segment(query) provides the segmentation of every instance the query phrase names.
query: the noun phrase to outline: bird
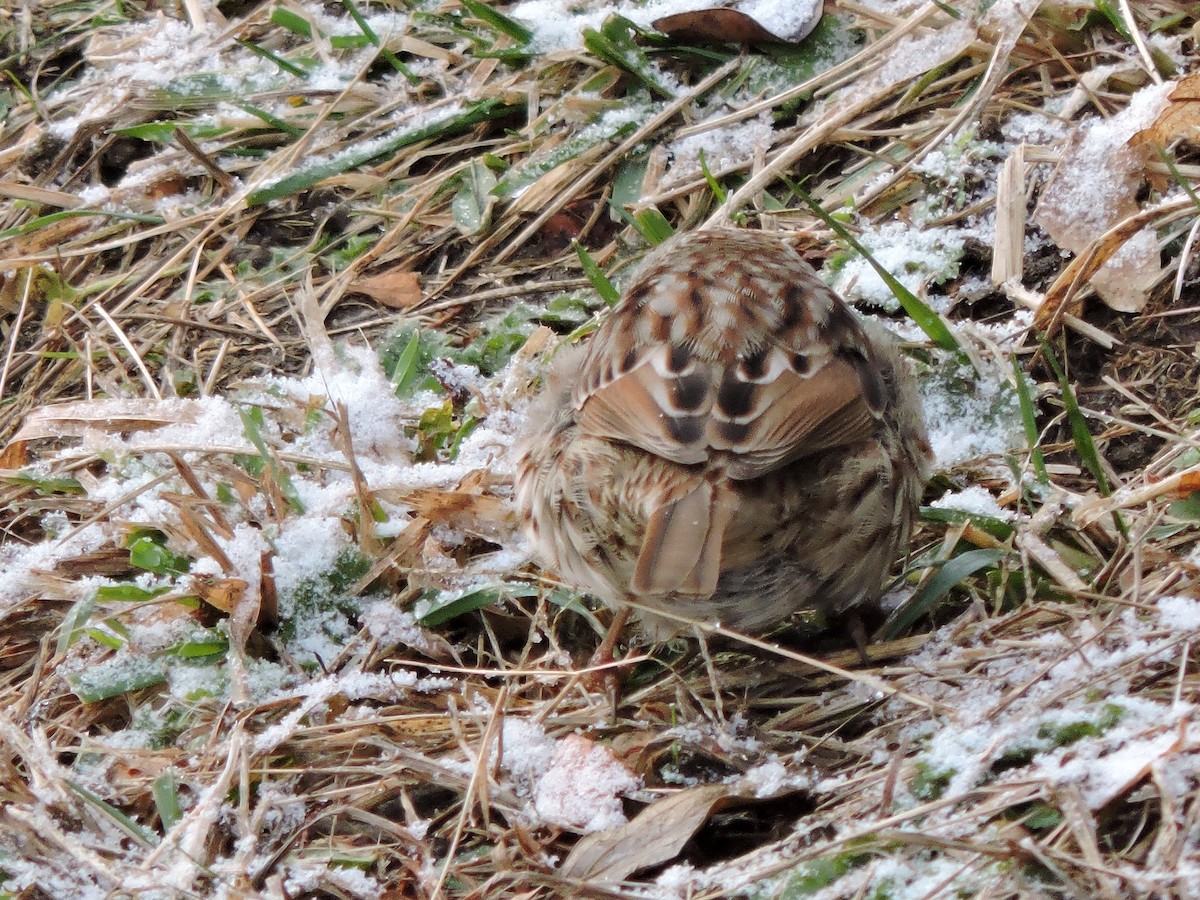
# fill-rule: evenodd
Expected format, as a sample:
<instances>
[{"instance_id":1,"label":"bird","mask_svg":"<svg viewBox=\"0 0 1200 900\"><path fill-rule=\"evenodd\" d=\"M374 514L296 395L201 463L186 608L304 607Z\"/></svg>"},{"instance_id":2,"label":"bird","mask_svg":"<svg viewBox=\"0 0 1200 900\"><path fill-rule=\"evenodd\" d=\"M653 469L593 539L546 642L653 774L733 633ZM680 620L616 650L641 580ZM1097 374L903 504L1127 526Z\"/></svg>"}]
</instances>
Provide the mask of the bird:
<instances>
[{"instance_id":1,"label":"bird","mask_svg":"<svg viewBox=\"0 0 1200 900\"><path fill-rule=\"evenodd\" d=\"M741 632L763 633L800 609L835 616L879 599L888 570L906 543L933 460L915 380L895 338L880 324L857 317L791 246L772 234L744 229L711 229L676 234L649 252L621 299L585 344L561 345L544 378L515 451L514 496L537 562L561 581L595 596L618 612L622 626L631 611L644 636L655 641L675 637L691 624L715 623Z\"/></svg>"}]
</instances>

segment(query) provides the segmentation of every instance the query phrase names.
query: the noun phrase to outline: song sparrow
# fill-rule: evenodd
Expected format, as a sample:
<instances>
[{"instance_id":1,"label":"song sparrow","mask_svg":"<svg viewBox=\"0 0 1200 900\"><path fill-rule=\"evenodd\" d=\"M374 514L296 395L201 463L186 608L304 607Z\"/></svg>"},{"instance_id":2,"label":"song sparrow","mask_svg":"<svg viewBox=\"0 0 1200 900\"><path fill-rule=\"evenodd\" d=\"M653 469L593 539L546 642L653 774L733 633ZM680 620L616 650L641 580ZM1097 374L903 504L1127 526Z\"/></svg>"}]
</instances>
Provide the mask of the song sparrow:
<instances>
[{"instance_id":1,"label":"song sparrow","mask_svg":"<svg viewBox=\"0 0 1200 900\"><path fill-rule=\"evenodd\" d=\"M681 624L655 612L757 632L806 607L836 613L879 596L883 577L906 540L930 466L930 450L912 377L890 334L874 323L860 322L792 248L763 233L724 230L685 234L667 241L650 254L622 301L585 347L561 347L517 451L516 495L543 567L617 608L633 605L650 635L661 639L680 630Z\"/></svg>"}]
</instances>

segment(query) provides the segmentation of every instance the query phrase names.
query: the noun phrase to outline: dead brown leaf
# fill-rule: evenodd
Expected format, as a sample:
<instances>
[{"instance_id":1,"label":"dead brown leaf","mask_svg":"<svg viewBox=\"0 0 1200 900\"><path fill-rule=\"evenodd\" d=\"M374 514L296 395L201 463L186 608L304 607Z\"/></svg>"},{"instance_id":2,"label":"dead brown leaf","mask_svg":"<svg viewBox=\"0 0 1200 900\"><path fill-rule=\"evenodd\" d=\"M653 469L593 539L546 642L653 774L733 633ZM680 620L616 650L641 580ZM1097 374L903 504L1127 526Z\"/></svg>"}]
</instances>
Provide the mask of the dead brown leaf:
<instances>
[{"instance_id":1,"label":"dead brown leaf","mask_svg":"<svg viewBox=\"0 0 1200 900\"><path fill-rule=\"evenodd\" d=\"M660 799L644 809L632 820L624 825L587 835L578 842L567 857L560 871L564 877L611 883L621 881L638 871L665 863L675 858L686 844L716 811L730 805L744 805L768 801L797 791L789 787L764 798L748 794L745 787L729 783L694 786Z\"/></svg>"},{"instance_id":2,"label":"dead brown leaf","mask_svg":"<svg viewBox=\"0 0 1200 900\"><path fill-rule=\"evenodd\" d=\"M653 21L653 28L681 42L704 43L734 43L749 44L772 43L799 43L816 27L822 16L822 4L815 3L808 18L799 23L786 34L778 34L769 30L751 16L736 9L717 7L695 10L662 17Z\"/></svg>"},{"instance_id":3,"label":"dead brown leaf","mask_svg":"<svg viewBox=\"0 0 1200 900\"><path fill-rule=\"evenodd\" d=\"M1124 224L1133 220L1142 208L1137 195L1144 182L1144 171L1153 149L1148 141L1135 142L1138 114L1132 107L1098 126L1078 131L1063 155L1054 176L1039 199L1034 218L1060 248L1090 259L1081 265L1089 270L1081 278L1078 270L1070 274L1076 285L1089 280L1102 300L1112 308L1122 312L1139 312L1148 300L1150 290L1162 272L1154 229L1127 229ZM1047 293L1047 300L1056 290L1058 284Z\"/></svg>"},{"instance_id":4,"label":"dead brown leaf","mask_svg":"<svg viewBox=\"0 0 1200 900\"><path fill-rule=\"evenodd\" d=\"M410 270L393 269L379 274L354 280L349 286L350 291L364 294L387 308L406 310L413 308L422 301L423 295L418 274Z\"/></svg>"},{"instance_id":5,"label":"dead brown leaf","mask_svg":"<svg viewBox=\"0 0 1200 900\"><path fill-rule=\"evenodd\" d=\"M232 614L245 595L248 585L245 580L236 578L216 578L204 576L196 576L192 583L192 588L201 600L211 606L227 614Z\"/></svg>"},{"instance_id":6,"label":"dead brown leaf","mask_svg":"<svg viewBox=\"0 0 1200 900\"><path fill-rule=\"evenodd\" d=\"M1187 76L1173 89L1168 98L1169 103L1160 113L1153 125L1134 134L1129 140L1129 145L1134 148L1164 148L1178 138L1195 141L1200 134L1200 71Z\"/></svg>"},{"instance_id":7,"label":"dead brown leaf","mask_svg":"<svg viewBox=\"0 0 1200 900\"><path fill-rule=\"evenodd\" d=\"M27 443L22 440L13 440L6 445L0 453L0 470L16 470L24 468L28 463L29 459L27 449Z\"/></svg>"},{"instance_id":8,"label":"dead brown leaf","mask_svg":"<svg viewBox=\"0 0 1200 900\"><path fill-rule=\"evenodd\" d=\"M206 555L216 560L225 574L233 571L235 567L219 543L215 540L210 532L212 524L204 518L200 512L185 503L179 503L178 510L182 528L201 550Z\"/></svg>"},{"instance_id":9,"label":"dead brown leaf","mask_svg":"<svg viewBox=\"0 0 1200 900\"><path fill-rule=\"evenodd\" d=\"M698 43L777 43L782 41L749 16L733 9L712 8L681 13L656 19L652 23L655 29L679 41Z\"/></svg>"},{"instance_id":10,"label":"dead brown leaf","mask_svg":"<svg viewBox=\"0 0 1200 900\"><path fill-rule=\"evenodd\" d=\"M61 560L54 565L54 573L72 578L80 578L97 576L118 577L128 575L136 570L131 564L129 550L122 548L107 548L89 552Z\"/></svg>"},{"instance_id":11,"label":"dead brown leaf","mask_svg":"<svg viewBox=\"0 0 1200 900\"><path fill-rule=\"evenodd\" d=\"M81 216L54 221L28 234L16 236L10 240L0 244L0 251L4 256L42 253L65 244L70 238L95 227L96 219L90 216Z\"/></svg>"},{"instance_id":12,"label":"dead brown leaf","mask_svg":"<svg viewBox=\"0 0 1200 900\"><path fill-rule=\"evenodd\" d=\"M1078 315L1082 310L1082 301L1079 296L1079 289L1089 280L1095 281L1097 274L1139 233L1175 213L1190 201L1186 200L1141 211L1118 224L1084 247L1077 257L1062 272L1046 293L1043 301L1035 313L1033 328L1046 331L1048 336L1056 332L1061 323L1064 314ZM1112 271L1119 273L1124 270L1119 261ZM1129 308L1114 307L1123 311L1137 311Z\"/></svg>"},{"instance_id":13,"label":"dead brown leaf","mask_svg":"<svg viewBox=\"0 0 1200 900\"><path fill-rule=\"evenodd\" d=\"M461 490L446 491L437 489L423 489L406 496L403 500L432 522L446 525L486 538L493 538L511 532L515 525L515 517L513 509L498 497Z\"/></svg>"},{"instance_id":14,"label":"dead brown leaf","mask_svg":"<svg viewBox=\"0 0 1200 900\"><path fill-rule=\"evenodd\" d=\"M122 398L61 403L36 408L27 415L13 441L22 441L80 435L96 430L112 433L147 430L178 423L194 424L202 412L201 403L179 399L159 401Z\"/></svg>"},{"instance_id":15,"label":"dead brown leaf","mask_svg":"<svg viewBox=\"0 0 1200 900\"><path fill-rule=\"evenodd\" d=\"M587 835L578 842L566 858L559 872L563 877L613 883L623 880L639 870L664 863L676 857L684 845L704 825L716 805L731 795L730 785L711 784L689 788L656 801L644 809L632 820L624 825Z\"/></svg>"},{"instance_id":16,"label":"dead brown leaf","mask_svg":"<svg viewBox=\"0 0 1200 900\"><path fill-rule=\"evenodd\" d=\"M1180 479L1179 483L1174 492L1177 497L1187 497L1192 493L1200 490L1200 472L1185 472Z\"/></svg>"},{"instance_id":17,"label":"dead brown leaf","mask_svg":"<svg viewBox=\"0 0 1200 900\"><path fill-rule=\"evenodd\" d=\"M145 188L145 196L152 200L159 200L169 197L179 196L187 190L187 180L179 173L170 173L154 181Z\"/></svg>"}]
</instances>

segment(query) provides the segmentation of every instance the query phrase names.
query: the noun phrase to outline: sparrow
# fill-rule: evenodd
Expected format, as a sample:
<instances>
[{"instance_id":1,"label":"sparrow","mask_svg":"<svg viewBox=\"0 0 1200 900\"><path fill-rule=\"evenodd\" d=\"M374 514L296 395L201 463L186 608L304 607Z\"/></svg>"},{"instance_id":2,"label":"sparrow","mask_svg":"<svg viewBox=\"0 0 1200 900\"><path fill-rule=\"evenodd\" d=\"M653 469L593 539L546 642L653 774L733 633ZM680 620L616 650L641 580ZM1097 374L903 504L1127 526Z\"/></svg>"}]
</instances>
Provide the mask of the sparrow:
<instances>
[{"instance_id":1,"label":"sparrow","mask_svg":"<svg viewBox=\"0 0 1200 900\"><path fill-rule=\"evenodd\" d=\"M931 467L931 452L914 379L891 334L879 324L858 319L791 246L765 232L710 230L676 235L650 252L620 301L585 345L560 347L516 449L515 497L541 567L618 610L631 607L649 639L665 640L692 623L717 622L731 629L761 633L800 609L838 614L879 598L887 572L905 544Z\"/></svg>"}]
</instances>

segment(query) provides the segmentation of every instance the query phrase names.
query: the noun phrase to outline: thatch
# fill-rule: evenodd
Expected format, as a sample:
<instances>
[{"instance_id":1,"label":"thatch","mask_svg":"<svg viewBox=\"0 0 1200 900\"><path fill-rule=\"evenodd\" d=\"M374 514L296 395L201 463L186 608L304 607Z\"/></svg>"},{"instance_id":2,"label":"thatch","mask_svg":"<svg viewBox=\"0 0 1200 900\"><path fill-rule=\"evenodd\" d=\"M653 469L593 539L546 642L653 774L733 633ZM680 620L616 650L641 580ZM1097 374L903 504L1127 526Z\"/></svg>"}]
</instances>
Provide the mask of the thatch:
<instances>
[{"instance_id":1,"label":"thatch","mask_svg":"<svg viewBox=\"0 0 1200 900\"><path fill-rule=\"evenodd\" d=\"M0 17L6 85L0 89L0 477L0 896L457 897L1186 897L1200 895L1197 681L1197 308L1194 13L1173 1L1093 7L1000 0L992 5L837 2L800 46L673 41L599 14L583 41L567 37L543 6L194 3L164 13L127 3L30 3ZM608 615L531 565L511 503L511 450L543 361L565 335L588 332L630 263L666 232L719 224L780 231L848 297L901 333L919 370L940 463L921 522L863 658L840 624L800 620L753 639L699 622L699 636L658 647L636 645L601 674L586 668ZM881 281L859 247L903 282Z\"/></svg>"}]
</instances>

